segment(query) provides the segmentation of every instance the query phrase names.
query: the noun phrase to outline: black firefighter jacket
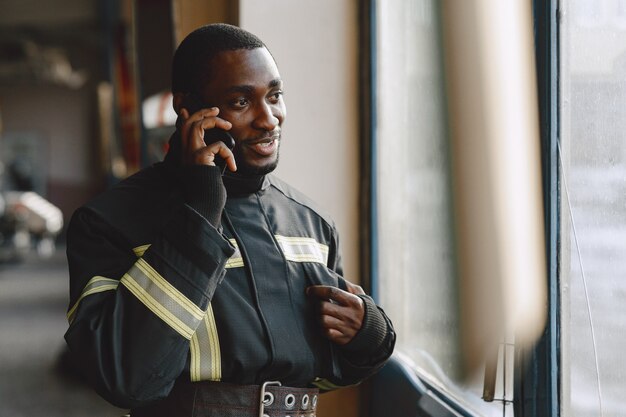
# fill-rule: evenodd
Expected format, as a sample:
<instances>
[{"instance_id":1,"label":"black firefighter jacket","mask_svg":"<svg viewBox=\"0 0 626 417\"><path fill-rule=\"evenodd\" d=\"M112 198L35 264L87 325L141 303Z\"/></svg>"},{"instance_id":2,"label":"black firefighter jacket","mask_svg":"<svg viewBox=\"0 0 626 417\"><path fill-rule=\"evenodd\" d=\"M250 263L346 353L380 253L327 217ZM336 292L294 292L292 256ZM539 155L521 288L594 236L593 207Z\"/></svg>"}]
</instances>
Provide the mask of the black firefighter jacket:
<instances>
[{"instance_id":1,"label":"black firefighter jacket","mask_svg":"<svg viewBox=\"0 0 626 417\"><path fill-rule=\"evenodd\" d=\"M71 354L96 390L108 401L120 407L139 407L168 396L177 381L222 381L243 384L258 384L270 380L280 380L283 385L300 387L315 386L325 390L358 383L381 367L392 352L396 338L391 323L369 297L364 296L366 314L363 328L349 344L339 347L321 336L313 304L304 293L308 285L323 284L344 287L337 232L332 222L318 213L308 199L273 176L264 177L257 190L246 192L228 188L228 199L222 215L223 230L218 230L184 201L173 165L167 161L152 166L125 180L76 211L69 226L67 251L70 273L69 329L65 335Z\"/></svg>"}]
</instances>

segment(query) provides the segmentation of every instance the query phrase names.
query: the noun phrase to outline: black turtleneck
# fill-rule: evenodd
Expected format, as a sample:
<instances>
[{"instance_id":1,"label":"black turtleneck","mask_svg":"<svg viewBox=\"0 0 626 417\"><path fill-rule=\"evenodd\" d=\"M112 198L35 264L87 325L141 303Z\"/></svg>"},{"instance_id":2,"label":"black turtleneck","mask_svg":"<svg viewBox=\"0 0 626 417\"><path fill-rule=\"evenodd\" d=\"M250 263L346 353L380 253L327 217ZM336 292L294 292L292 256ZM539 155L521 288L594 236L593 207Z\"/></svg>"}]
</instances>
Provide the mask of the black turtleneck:
<instances>
[{"instance_id":1,"label":"black turtleneck","mask_svg":"<svg viewBox=\"0 0 626 417\"><path fill-rule=\"evenodd\" d=\"M254 193L262 189L265 181L265 175L241 175L236 172L232 172L226 171L222 177L222 180L227 191L228 197L240 197Z\"/></svg>"}]
</instances>

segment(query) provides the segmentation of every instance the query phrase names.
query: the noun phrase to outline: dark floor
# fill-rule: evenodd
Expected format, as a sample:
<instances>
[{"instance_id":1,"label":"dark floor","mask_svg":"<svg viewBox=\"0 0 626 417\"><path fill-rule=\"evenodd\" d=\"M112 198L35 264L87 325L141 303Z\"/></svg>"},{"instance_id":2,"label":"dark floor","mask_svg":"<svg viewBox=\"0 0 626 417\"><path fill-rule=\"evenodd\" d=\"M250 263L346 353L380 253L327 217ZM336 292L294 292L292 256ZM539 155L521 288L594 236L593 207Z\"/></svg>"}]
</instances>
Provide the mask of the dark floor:
<instances>
[{"instance_id":1,"label":"dark floor","mask_svg":"<svg viewBox=\"0 0 626 417\"><path fill-rule=\"evenodd\" d=\"M125 411L108 404L90 389L85 387L75 378L68 374L60 360L65 350L63 335L67 327L66 317L68 278L64 253L61 249L49 260L28 259L18 263L0 263L0 417L61 417L120 417Z\"/></svg>"}]
</instances>

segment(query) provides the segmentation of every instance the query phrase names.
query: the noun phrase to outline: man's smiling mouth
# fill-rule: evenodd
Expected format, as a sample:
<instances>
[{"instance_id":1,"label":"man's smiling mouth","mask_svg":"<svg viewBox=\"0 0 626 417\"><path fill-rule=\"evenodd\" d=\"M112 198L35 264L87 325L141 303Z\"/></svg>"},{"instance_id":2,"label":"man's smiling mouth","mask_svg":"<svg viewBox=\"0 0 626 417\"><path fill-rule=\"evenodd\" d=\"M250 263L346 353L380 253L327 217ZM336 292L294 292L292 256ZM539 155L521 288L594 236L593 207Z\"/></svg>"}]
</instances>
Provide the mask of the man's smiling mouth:
<instances>
[{"instance_id":1,"label":"man's smiling mouth","mask_svg":"<svg viewBox=\"0 0 626 417\"><path fill-rule=\"evenodd\" d=\"M259 140L256 140L245 143L246 146L250 148L258 154L262 156L270 156L275 153L276 150L280 141L280 135L281 134L277 133L273 135Z\"/></svg>"},{"instance_id":2,"label":"man's smiling mouth","mask_svg":"<svg viewBox=\"0 0 626 417\"><path fill-rule=\"evenodd\" d=\"M268 144L276 140L280 140L281 134L280 130L277 130L257 138L245 140L244 144L248 146L254 146L258 144Z\"/></svg>"},{"instance_id":3,"label":"man's smiling mouth","mask_svg":"<svg viewBox=\"0 0 626 417\"><path fill-rule=\"evenodd\" d=\"M281 136L281 130L276 130L256 138L243 141L242 146L249 148L259 155L264 157L271 156L275 153L277 149L280 142Z\"/></svg>"}]
</instances>

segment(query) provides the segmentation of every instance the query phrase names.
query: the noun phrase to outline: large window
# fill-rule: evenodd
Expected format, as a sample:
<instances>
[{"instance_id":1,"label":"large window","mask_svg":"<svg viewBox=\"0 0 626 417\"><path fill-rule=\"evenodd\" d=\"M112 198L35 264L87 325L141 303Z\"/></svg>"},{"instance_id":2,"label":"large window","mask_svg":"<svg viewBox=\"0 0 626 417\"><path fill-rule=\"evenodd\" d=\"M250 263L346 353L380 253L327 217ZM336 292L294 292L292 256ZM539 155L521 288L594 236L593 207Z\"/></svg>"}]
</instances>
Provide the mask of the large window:
<instances>
[{"instance_id":1,"label":"large window","mask_svg":"<svg viewBox=\"0 0 626 417\"><path fill-rule=\"evenodd\" d=\"M568 416L626 416L626 363L622 354L626 341L624 327L626 288L626 55L626 0L551 0L551 24L550 90L542 83L544 111L550 115L547 129L542 125L545 156L558 180L558 187L546 199L554 203L545 215L559 227L549 225L551 270L551 319L544 339L528 368L536 368L523 387L530 388L518 401L533 403L521 411L530 416L535 405L545 414ZM459 383L461 316L459 308L454 215L457 202L452 191L455 152L449 146L451 114L445 111L451 99L442 64L442 33L450 34L440 27L439 2L426 0L407 2L390 0L378 3L377 111L378 115L377 148L380 300L398 328L398 350L410 358L420 377L434 379L442 388L482 415L514 415L505 403L483 403L483 378ZM496 397L512 399L501 383ZM508 367L499 364L499 375L511 376ZM479 64L489 69L495 67L493 59ZM516 195L520 188L509 188L505 194ZM509 144L506 133L500 143ZM485 85L496 85L490 77ZM498 92L507 88L493 87ZM558 91L558 99L550 100Z\"/></svg>"},{"instance_id":2,"label":"large window","mask_svg":"<svg viewBox=\"0 0 626 417\"><path fill-rule=\"evenodd\" d=\"M490 416L513 416L512 405L507 401L512 399L512 350L502 343L499 357L497 389L494 402L483 401L483 373L479 372L469 381L460 379L461 370L459 294L456 267L448 125L441 34L441 2L434 0L390 0L378 2L377 15L377 131L377 184L379 268L380 285L378 290L381 303L393 321L398 334L397 351L409 358L419 376L479 415ZM503 362L508 353L508 375L504 370Z\"/></svg>"},{"instance_id":3,"label":"large window","mask_svg":"<svg viewBox=\"0 0 626 417\"><path fill-rule=\"evenodd\" d=\"M560 95L561 257L560 273L562 297L561 327L562 331L562 416L626 416L626 363L623 352L626 341L624 322L626 314L626 170L626 49L625 2L620 0L570 0L561 2L560 49Z\"/></svg>"}]
</instances>

